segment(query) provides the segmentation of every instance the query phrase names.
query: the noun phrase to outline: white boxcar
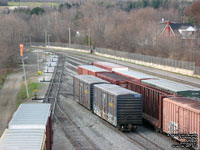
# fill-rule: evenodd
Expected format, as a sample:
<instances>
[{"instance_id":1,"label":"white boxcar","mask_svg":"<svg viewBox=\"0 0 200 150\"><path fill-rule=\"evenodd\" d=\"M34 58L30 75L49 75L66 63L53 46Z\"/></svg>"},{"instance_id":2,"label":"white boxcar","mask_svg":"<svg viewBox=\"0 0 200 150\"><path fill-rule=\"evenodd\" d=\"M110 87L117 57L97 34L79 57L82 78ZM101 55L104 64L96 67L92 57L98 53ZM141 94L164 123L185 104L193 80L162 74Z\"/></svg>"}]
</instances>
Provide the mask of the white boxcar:
<instances>
[{"instance_id":1,"label":"white boxcar","mask_svg":"<svg viewBox=\"0 0 200 150\"><path fill-rule=\"evenodd\" d=\"M11 129L46 129L46 126L48 122L48 120L51 114L51 105L49 104L40 104L36 103L38 104L21 104L17 110L14 114L10 122L9 123L8 128Z\"/></svg>"},{"instance_id":2,"label":"white boxcar","mask_svg":"<svg viewBox=\"0 0 200 150\"><path fill-rule=\"evenodd\" d=\"M44 129L6 129L3 134L1 138L0 139L0 150L46 150L45 143L46 140L45 131Z\"/></svg>"},{"instance_id":3,"label":"white boxcar","mask_svg":"<svg viewBox=\"0 0 200 150\"><path fill-rule=\"evenodd\" d=\"M43 104L36 103L34 104L21 104L18 108L16 112L14 114L11 120L8 125L8 129L15 129L26 130L30 129L31 130L35 129L39 130L40 129L44 130L46 137L46 143L45 141L46 146L46 150L51 150L53 139L52 125L51 116L51 104L47 104L41 103Z\"/></svg>"}]
</instances>

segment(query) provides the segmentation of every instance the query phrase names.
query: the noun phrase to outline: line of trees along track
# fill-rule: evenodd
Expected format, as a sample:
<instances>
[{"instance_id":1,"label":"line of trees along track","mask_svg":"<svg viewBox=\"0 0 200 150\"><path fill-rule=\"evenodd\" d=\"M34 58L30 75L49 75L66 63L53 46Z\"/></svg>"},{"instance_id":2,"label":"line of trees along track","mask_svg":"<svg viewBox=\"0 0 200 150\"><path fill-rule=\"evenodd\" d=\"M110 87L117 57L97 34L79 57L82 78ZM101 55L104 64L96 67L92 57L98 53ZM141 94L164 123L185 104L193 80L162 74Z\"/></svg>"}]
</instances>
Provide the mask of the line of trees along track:
<instances>
[{"instance_id":1,"label":"line of trees along track","mask_svg":"<svg viewBox=\"0 0 200 150\"><path fill-rule=\"evenodd\" d=\"M184 16L184 12L183 8L188 6L186 5L173 5L172 1L164 1L167 5L162 5L165 3L160 3L158 8L154 7L149 4L148 7L141 5L141 8L135 4L130 8L130 4L126 2L106 1L92 1L85 1L84 3L72 2L67 5L62 5L58 8L18 8L13 11L7 10L0 11L0 75L3 74L3 68L8 68L11 64L15 64L18 56L19 56L19 50L18 45L20 43L32 41L37 42L45 42L45 38L49 37L50 42L68 42L69 26L71 30L71 39L72 43L83 44L87 44L90 39L91 44L97 47L102 47L131 52L176 59L192 61L198 61L198 55L191 56L192 47L183 46L178 38L173 39L169 38L156 38L161 33L162 29L159 23L162 17L164 18L178 22L191 20ZM194 1L193 7L189 8L187 12L189 18L192 14L197 23L199 21L197 13L197 8ZM156 5L157 0L148 0ZM144 3L149 2L147 1L141 1Z\"/></svg>"}]
</instances>

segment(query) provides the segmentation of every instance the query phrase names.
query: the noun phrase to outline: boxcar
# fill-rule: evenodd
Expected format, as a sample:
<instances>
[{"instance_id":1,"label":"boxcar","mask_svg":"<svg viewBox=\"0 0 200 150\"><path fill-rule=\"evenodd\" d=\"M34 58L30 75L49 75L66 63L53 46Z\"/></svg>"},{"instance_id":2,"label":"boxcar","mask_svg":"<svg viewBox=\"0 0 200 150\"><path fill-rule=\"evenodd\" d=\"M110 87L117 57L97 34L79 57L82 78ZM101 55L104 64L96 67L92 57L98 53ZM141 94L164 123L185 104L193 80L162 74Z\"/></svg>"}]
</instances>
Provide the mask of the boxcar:
<instances>
[{"instance_id":1,"label":"boxcar","mask_svg":"<svg viewBox=\"0 0 200 150\"><path fill-rule=\"evenodd\" d=\"M102 73L97 73L97 77L98 77L107 81L113 84L115 84L121 86L125 88L127 88L127 80L129 80L131 79L117 74L113 72L102 72L104 73L100 72Z\"/></svg>"},{"instance_id":2,"label":"boxcar","mask_svg":"<svg viewBox=\"0 0 200 150\"><path fill-rule=\"evenodd\" d=\"M141 80L154 79L158 78L155 76L150 75L143 73L131 70L124 70L126 71L122 70L118 70L114 72L122 76L124 76L133 80L135 80L141 82Z\"/></svg>"},{"instance_id":3,"label":"boxcar","mask_svg":"<svg viewBox=\"0 0 200 150\"><path fill-rule=\"evenodd\" d=\"M1 138L0 139L0 150L49 150L46 146L45 144L46 140L45 131L44 129L6 129L3 134Z\"/></svg>"},{"instance_id":4,"label":"boxcar","mask_svg":"<svg viewBox=\"0 0 200 150\"><path fill-rule=\"evenodd\" d=\"M95 66L89 65L82 65L78 66L78 74L81 75L91 75L96 76L96 73L101 72L109 72L109 71Z\"/></svg>"},{"instance_id":5,"label":"boxcar","mask_svg":"<svg viewBox=\"0 0 200 150\"><path fill-rule=\"evenodd\" d=\"M131 91L116 85L110 84L96 84L98 85L94 85L94 98L93 105L94 113L96 114L113 125L113 126L117 127L121 129L131 129L136 126L142 124L142 98L141 94Z\"/></svg>"},{"instance_id":6,"label":"boxcar","mask_svg":"<svg viewBox=\"0 0 200 150\"><path fill-rule=\"evenodd\" d=\"M169 92L175 95L180 95L184 97L200 97L200 89L189 85L183 84L173 81L172 81L165 79L160 78L156 80L155 79L145 80L140 81L142 82L142 83L150 86L153 87Z\"/></svg>"},{"instance_id":7,"label":"boxcar","mask_svg":"<svg viewBox=\"0 0 200 150\"><path fill-rule=\"evenodd\" d=\"M172 135L173 134L198 134L196 135L200 136L200 102L192 99L180 97L172 97L170 98L164 98L163 101L163 131L168 134ZM181 138L178 138L176 135L175 137L176 139L181 141ZM198 144L200 147L200 141L198 137Z\"/></svg>"},{"instance_id":8,"label":"boxcar","mask_svg":"<svg viewBox=\"0 0 200 150\"><path fill-rule=\"evenodd\" d=\"M108 83L107 81L101 79L94 76L88 75L75 75L77 76L73 76L73 79L74 99L78 101L78 103L79 103L85 107L90 110L92 110L93 102L93 87L95 84Z\"/></svg>"},{"instance_id":9,"label":"boxcar","mask_svg":"<svg viewBox=\"0 0 200 150\"><path fill-rule=\"evenodd\" d=\"M98 67L111 71L124 70L128 70L128 67L127 67L120 65L108 62L93 62L93 65L97 67Z\"/></svg>"},{"instance_id":10,"label":"boxcar","mask_svg":"<svg viewBox=\"0 0 200 150\"><path fill-rule=\"evenodd\" d=\"M51 116L51 104L41 104L38 103L34 104L21 104L18 108L16 112L14 114L11 120L8 125L8 129L18 130L16 129L23 130L44 130L46 135L46 142L45 142L47 150L51 150L51 145L53 141L52 127Z\"/></svg>"},{"instance_id":11,"label":"boxcar","mask_svg":"<svg viewBox=\"0 0 200 150\"><path fill-rule=\"evenodd\" d=\"M162 101L164 97L168 97L173 95L169 92L151 87L148 86L136 81L128 81L128 89L139 93L142 95L143 107L143 118L153 125L157 129L161 130L162 128Z\"/></svg>"}]
</instances>

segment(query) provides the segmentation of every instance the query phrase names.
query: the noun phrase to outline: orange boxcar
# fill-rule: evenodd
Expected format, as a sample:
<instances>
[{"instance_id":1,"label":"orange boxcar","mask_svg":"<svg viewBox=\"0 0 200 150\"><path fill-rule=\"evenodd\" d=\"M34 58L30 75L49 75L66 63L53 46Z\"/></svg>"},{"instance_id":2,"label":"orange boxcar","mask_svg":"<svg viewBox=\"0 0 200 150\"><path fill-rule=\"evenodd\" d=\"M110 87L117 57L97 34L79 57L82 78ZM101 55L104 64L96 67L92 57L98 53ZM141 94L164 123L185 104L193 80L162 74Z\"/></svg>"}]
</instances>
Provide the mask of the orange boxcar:
<instances>
[{"instance_id":1,"label":"orange boxcar","mask_svg":"<svg viewBox=\"0 0 200 150\"><path fill-rule=\"evenodd\" d=\"M189 98L177 97L172 97L170 98L164 98L163 101L163 130L165 133L175 136L172 134L196 134L199 136L200 134L200 102ZM177 136L173 137L180 141L182 141L180 137ZM198 136L198 146L200 143L200 141Z\"/></svg>"},{"instance_id":2,"label":"orange boxcar","mask_svg":"<svg viewBox=\"0 0 200 150\"><path fill-rule=\"evenodd\" d=\"M127 67L120 65L108 62L93 62L93 65L97 67L98 67L111 71L115 71L124 70L125 71L126 70L127 72L128 68L129 67Z\"/></svg>"},{"instance_id":3,"label":"orange boxcar","mask_svg":"<svg viewBox=\"0 0 200 150\"><path fill-rule=\"evenodd\" d=\"M79 66L78 67L78 75L90 75L97 76L95 75L99 72L111 72L109 71L101 68L95 67L97 66L87 65L81 65Z\"/></svg>"}]
</instances>

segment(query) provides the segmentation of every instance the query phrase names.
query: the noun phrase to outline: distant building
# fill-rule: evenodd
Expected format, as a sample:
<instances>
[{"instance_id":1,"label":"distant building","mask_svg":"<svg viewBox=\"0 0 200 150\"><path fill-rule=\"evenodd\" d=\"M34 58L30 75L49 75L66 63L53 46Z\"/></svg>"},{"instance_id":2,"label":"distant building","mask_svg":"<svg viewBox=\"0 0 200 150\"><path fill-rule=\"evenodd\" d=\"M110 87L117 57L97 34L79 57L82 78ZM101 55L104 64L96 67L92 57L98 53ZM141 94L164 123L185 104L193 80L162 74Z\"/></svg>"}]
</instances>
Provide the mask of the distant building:
<instances>
[{"instance_id":1,"label":"distant building","mask_svg":"<svg viewBox=\"0 0 200 150\"><path fill-rule=\"evenodd\" d=\"M190 23L180 23L172 22L168 20L169 21L164 21L164 19L163 18L161 24L162 30L161 35L172 37L180 37L186 45L191 45L195 46L196 43L197 45L197 37L199 29L195 27Z\"/></svg>"},{"instance_id":2,"label":"distant building","mask_svg":"<svg viewBox=\"0 0 200 150\"><path fill-rule=\"evenodd\" d=\"M196 30L192 24L190 23L178 23L172 22L168 20L169 21L165 21L160 24L162 24L162 28L163 28L162 34L168 36L180 36L184 39L189 38L190 40L190 38L194 39L194 36L193 36L196 31Z\"/></svg>"}]
</instances>

